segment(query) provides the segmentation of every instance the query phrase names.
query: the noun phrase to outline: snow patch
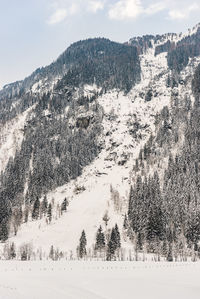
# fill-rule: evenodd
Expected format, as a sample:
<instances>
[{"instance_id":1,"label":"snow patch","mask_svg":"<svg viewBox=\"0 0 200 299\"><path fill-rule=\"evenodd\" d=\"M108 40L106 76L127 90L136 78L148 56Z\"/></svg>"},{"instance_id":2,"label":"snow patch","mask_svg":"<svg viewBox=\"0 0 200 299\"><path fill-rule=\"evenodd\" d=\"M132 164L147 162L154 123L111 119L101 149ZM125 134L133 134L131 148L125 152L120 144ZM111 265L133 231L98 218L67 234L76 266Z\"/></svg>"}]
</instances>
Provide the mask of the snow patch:
<instances>
[{"instance_id":1,"label":"snow patch","mask_svg":"<svg viewBox=\"0 0 200 299\"><path fill-rule=\"evenodd\" d=\"M16 151L20 149L24 134L24 128L28 114L32 108L29 108L23 113L10 121L9 121L1 127L0 128L0 172L4 170L7 164L10 157L14 157L16 152Z\"/></svg>"}]
</instances>

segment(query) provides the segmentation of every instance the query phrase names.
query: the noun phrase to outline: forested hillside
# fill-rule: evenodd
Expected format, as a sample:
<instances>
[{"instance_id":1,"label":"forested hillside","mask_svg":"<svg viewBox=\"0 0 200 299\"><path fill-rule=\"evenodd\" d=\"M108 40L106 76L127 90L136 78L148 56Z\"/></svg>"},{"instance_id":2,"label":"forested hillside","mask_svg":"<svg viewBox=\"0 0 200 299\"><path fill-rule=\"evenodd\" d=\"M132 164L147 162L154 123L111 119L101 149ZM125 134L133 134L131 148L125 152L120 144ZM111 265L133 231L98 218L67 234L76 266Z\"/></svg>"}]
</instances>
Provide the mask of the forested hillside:
<instances>
[{"instance_id":1,"label":"forested hillside","mask_svg":"<svg viewBox=\"0 0 200 299\"><path fill-rule=\"evenodd\" d=\"M200 97L199 88L200 84L199 77L200 64L196 69L192 83L192 89L194 94L195 100L192 106L191 99L185 98L183 102L178 95L174 98L174 103L169 112L166 106L159 115L157 134L151 138L141 151L139 159L135 167L135 174L137 178L135 185L131 188L130 193L128 215L130 225L126 225L127 232L130 238L136 237L138 250L142 250L143 246L147 246L149 252L158 252L167 256L168 260L173 260L173 256L181 254L186 257L188 248L199 252L200 232L200 188L199 173L200 167L199 144L199 138L200 134L199 129L200 110L199 101ZM159 169L154 168L154 174L148 177L147 165L157 162L156 154L158 157L163 149L167 150L168 162L163 176L159 177L158 173ZM175 152L175 146L179 141L181 137L180 135L184 135L184 142L179 152ZM141 174L137 176L137 172L143 167ZM184 128L181 134L179 130L182 125Z\"/></svg>"},{"instance_id":2,"label":"forested hillside","mask_svg":"<svg viewBox=\"0 0 200 299\"><path fill-rule=\"evenodd\" d=\"M124 44L113 42L103 38L90 39L73 44L51 65L37 70L23 81L13 83L6 86L0 91L0 160L1 164L0 189L0 243L5 244L4 257L27 259L40 255L39 250L44 244L46 257L48 246L49 258L54 259L75 255L79 258L125 259L138 258L137 254L148 254L155 255L157 259L165 258L169 261L176 259L197 258L200 251L200 193L199 168L200 164L199 147L200 91L200 27L198 25L186 34L178 34L170 33L162 35L137 37ZM20 247L15 255L15 242ZM32 247L37 246L34 251L29 252ZM62 247L55 250L55 245Z\"/></svg>"},{"instance_id":3,"label":"forested hillside","mask_svg":"<svg viewBox=\"0 0 200 299\"><path fill-rule=\"evenodd\" d=\"M2 240L7 239L9 232L9 224L14 209L21 210L21 206L25 204L28 210L36 200L49 191L68 182L81 174L84 167L93 161L101 150L102 142L100 138L102 129L101 124L103 116L103 111L97 101L98 94L114 88L128 92L140 79L140 65L139 58L136 48L98 38L78 42L72 45L53 63L48 67L36 70L32 75L23 81L6 86L0 93L0 118L2 126L30 108L26 123L22 129L23 137L21 148L17 150L15 156L10 158L4 171L1 175L0 206L1 216L0 215L1 230L0 235ZM87 84L96 86L96 90L89 94L84 95L83 86ZM36 82L40 82L45 80L46 87L38 85L39 90L33 88ZM52 80L54 84L52 88L51 84Z\"/></svg>"}]
</instances>

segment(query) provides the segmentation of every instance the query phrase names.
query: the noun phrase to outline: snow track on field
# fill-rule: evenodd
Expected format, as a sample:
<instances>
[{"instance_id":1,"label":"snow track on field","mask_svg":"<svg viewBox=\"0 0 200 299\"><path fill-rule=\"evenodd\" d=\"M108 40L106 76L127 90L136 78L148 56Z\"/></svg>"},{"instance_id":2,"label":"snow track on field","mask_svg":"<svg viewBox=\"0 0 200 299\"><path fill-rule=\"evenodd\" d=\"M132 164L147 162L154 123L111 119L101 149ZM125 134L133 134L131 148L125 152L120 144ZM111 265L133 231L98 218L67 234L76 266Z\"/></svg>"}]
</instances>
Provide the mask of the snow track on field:
<instances>
[{"instance_id":1,"label":"snow track on field","mask_svg":"<svg viewBox=\"0 0 200 299\"><path fill-rule=\"evenodd\" d=\"M103 262L44 262L19 262L14 261L10 262L0 262L0 299L37 299L41 298L46 299L53 299L57 298L62 299L78 299L82 298L87 299L130 299L134 298L147 299L167 299L171 298L184 299L190 298L195 299L199 298L200 285L199 284L200 266L199 262L193 263L153 263L111 262L107 263Z\"/></svg>"}]
</instances>

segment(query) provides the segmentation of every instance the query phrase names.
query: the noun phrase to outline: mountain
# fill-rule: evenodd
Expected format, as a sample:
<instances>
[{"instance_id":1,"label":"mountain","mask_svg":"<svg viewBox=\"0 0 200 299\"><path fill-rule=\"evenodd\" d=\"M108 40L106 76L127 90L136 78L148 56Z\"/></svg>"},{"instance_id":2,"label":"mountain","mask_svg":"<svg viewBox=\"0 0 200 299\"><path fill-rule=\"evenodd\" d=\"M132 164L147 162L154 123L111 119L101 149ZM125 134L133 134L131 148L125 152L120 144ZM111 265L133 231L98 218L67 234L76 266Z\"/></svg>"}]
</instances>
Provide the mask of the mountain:
<instances>
[{"instance_id":1,"label":"mountain","mask_svg":"<svg viewBox=\"0 0 200 299\"><path fill-rule=\"evenodd\" d=\"M23 81L21 81L6 85L0 92L1 108L1 121L6 117L3 113L6 113L4 105L8 106L7 109L10 108L9 115L15 115L19 112L15 111L20 108L20 113L27 109L33 102L38 100L38 93L41 95L53 89L59 91L63 92L65 87L72 88L76 88L85 84L95 84L101 88L108 89L118 88L127 91L129 91L132 86L140 80L140 65L137 48L109 41L108 39L98 38L78 42L72 45L54 62L50 65L44 68L38 69L30 76ZM21 102L16 104L17 107L9 107L8 103L12 104L20 98ZM123 75L126 70L126 76Z\"/></svg>"},{"instance_id":2,"label":"mountain","mask_svg":"<svg viewBox=\"0 0 200 299\"><path fill-rule=\"evenodd\" d=\"M17 246L17 256L22 259L43 256L57 259L63 256L69 258L83 257L86 253L85 248L87 244L87 256L111 259L118 257L125 258L144 252L153 254L158 258L163 255L169 260L175 258L179 259L198 255L200 237L200 203L199 164L200 160L198 148L199 142L200 49L200 24L185 34L172 33L156 36L149 35L133 38L123 44L118 43L102 38L90 39L73 44L51 65L37 70L24 80L7 85L0 91L0 232L2 255L10 257L11 246Z\"/></svg>"}]
</instances>

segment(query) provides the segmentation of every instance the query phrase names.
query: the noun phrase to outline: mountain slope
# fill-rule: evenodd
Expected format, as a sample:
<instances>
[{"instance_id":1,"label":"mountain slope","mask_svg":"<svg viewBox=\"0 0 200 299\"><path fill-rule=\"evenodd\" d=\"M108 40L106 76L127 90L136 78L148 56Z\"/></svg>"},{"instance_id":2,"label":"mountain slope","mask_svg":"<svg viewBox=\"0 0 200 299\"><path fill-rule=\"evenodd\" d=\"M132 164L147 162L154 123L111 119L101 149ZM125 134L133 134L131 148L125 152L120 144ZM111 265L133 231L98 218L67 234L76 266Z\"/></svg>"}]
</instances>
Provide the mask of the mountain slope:
<instances>
[{"instance_id":1,"label":"mountain slope","mask_svg":"<svg viewBox=\"0 0 200 299\"><path fill-rule=\"evenodd\" d=\"M6 87L0 94L2 108L6 105L6 109L1 109L3 118L1 134L2 138L1 157L13 155L14 159L2 165L3 174L1 179L0 202L2 207L1 216L1 239L5 240L9 235L9 241L14 243L20 248L24 243L33 245L35 253L40 247L47 255L52 244L60 250L75 253L82 230L86 232L88 248L92 249L95 242L95 235L100 224L103 228L108 239L113 226L118 223L122 237L122 248L131 248L133 243L128 239L123 227L124 217L128 210L130 186L135 183L139 174L143 176L151 175L157 170L162 184L170 153L177 154L183 148L185 124L181 119L172 125L174 132L178 125L180 138L175 142L163 133L163 114L178 116L178 111L173 105L178 100L183 104L186 98L190 98L192 105L194 101L193 89L198 89L198 83L192 89L192 81L195 70L200 62L199 52L188 56L187 52L194 43L194 49L198 48L199 38L199 25L187 35L169 34L155 37L149 36L133 39L125 46L102 39L88 40L74 44L50 66L20 83ZM140 163L137 172L135 165L144 153L144 148L152 138L156 140L153 144L156 153L150 165L145 161ZM184 62L177 60L170 68L169 59L172 51L178 51L179 47L189 58ZM48 210L50 215L42 210L45 195L47 199ZM64 198L69 202L66 213L61 210ZM107 212L109 220L107 226L103 218ZM34 209L38 210L37 217L33 216ZM168 151L160 145L167 144ZM13 140L17 133L18 141ZM36 209L39 200L40 208Z\"/></svg>"}]
</instances>

